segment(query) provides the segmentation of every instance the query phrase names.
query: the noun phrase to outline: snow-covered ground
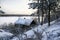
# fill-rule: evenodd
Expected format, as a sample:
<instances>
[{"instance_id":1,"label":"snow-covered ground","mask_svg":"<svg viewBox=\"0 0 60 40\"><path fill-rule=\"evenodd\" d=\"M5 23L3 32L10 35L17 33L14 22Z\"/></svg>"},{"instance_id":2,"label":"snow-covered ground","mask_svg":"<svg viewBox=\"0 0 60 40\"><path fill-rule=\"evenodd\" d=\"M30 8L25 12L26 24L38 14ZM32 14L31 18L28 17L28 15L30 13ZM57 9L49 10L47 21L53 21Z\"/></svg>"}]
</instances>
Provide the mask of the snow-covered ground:
<instances>
[{"instance_id":1,"label":"snow-covered ground","mask_svg":"<svg viewBox=\"0 0 60 40\"><path fill-rule=\"evenodd\" d=\"M13 34L5 31L1 29L0 30L0 40L9 40L11 36L12 38Z\"/></svg>"},{"instance_id":2,"label":"snow-covered ground","mask_svg":"<svg viewBox=\"0 0 60 40\"><path fill-rule=\"evenodd\" d=\"M49 27L50 28L45 29L44 33L43 31L43 36L42 40L60 40L60 21L57 22Z\"/></svg>"},{"instance_id":3,"label":"snow-covered ground","mask_svg":"<svg viewBox=\"0 0 60 40\"><path fill-rule=\"evenodd\" d=\"M19 38L18 37L14 37L11 40L19 40L19 39L22 39L23 40L23 39L27 39L27 38L36 38L36 37L40 36L39 38L42 36L42 38L41 38L42 40L60 40L60 21L57 21L56 20L51 22L51 26L48 26L48 24L47 23L41 26L41 25L39 25L34 28L31 29L32 29L26 32L24 32L24 34L22 34L22 36L21 35L19 35ZM5 34L7 34L7 35L13 35L11 33L8 33L8 32L4 32ZM1 33L0 35L4 33ZM41 35L39 35L40 33ZM57 19L60 20L60 19ZM37 32L35 33L35 32ZM42 34L41 33L42 33ZM1 36L0 37L1 37Z\"/></svg>"},{"instance_id":4,"label":"snow-covered ground","mask_svg":"<svg viewBox=\"0 0 60 40\"><path fill-rule=\"evenodd\" d=\"M48 26L48 24L47 23L41 26L41 25L36 26L38 27L32 28L33 29L26 32L24 34L26 34L27 35L27 38L32 38L32 37L34 38L34 37L36 37L36 34L33 32L36 31L37 33L42 33L42 40L59 40L60 39L60 21L58 22L56 20L51 22L51 26ZM60 19L59 19L60 20Z\"/></svg>"}]
</instances>

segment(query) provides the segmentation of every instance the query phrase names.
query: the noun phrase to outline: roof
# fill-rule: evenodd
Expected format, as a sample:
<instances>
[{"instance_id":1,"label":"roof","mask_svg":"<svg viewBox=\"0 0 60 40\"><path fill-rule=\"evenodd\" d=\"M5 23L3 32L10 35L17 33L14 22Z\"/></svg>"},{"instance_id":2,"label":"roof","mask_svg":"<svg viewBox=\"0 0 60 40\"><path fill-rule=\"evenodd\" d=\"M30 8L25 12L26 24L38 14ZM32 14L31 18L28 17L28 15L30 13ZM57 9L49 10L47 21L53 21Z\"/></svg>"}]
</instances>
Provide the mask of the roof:
<instances>
[{"instance_id":1,"label":"roof","mask_svg":"<svg viewBox=\"0 0 60 40\"><path fill-rule=\"evenodd\" d=\"M18 20L14 23L16 24L20 24L29 26L34 19L32 18L18 18Z\"/></svg>"}]
</instances>

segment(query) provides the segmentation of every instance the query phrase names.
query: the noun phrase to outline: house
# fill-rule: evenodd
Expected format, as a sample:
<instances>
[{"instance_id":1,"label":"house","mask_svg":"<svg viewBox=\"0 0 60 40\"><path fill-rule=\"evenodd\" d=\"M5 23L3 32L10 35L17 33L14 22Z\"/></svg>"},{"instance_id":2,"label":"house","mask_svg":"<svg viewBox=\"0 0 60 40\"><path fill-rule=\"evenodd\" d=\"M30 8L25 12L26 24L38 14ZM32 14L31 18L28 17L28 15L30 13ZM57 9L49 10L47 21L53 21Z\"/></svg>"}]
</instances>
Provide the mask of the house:
<instances>
[{"instance_id":1,"label":"house","mask_svg":"<svg viewBox=\"0 0 60 40\"><path fill-rule=\"evenodd\" d=\"M30 18L26 17L28 18L18 18L18 19L15 23L15 27L18 27L23 28L28 27L26 28L33 26L37 24L34 18Z\"/></svg>"}]
</instances>

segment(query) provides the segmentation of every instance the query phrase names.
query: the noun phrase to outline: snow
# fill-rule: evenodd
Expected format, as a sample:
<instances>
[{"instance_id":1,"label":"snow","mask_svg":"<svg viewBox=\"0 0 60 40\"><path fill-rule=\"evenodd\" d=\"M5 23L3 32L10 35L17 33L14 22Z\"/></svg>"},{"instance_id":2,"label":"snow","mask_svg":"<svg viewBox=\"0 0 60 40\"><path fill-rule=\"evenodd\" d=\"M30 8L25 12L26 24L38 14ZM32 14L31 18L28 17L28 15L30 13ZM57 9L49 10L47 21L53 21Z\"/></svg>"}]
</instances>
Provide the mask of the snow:
<instances>
[{"instance_id":1,"label":"snow","mask_svg":"<svg viewBox=\"0 0 60 40\"><path fill-rule=\"evenodd\" d=\"M42 33L42 40L60 40L60 21L57 22L56 20L51 22L51 26L48 26L48 23L47 23L41 26L41 25L39 25L34 28L33 28L30 30L26 32L24 32L24 34L22 35L23 39L26 39L26 38L35 38L36 37L36 34L33 32L36 31L37 33ZM1 31L0 31L0 37L4 37L4 36L6 37L6 36L12 36L13 34L12 33L6 32L4 30L0 29ZM11 40L19 40L19 38L18 37L14 37ZM26 34L25 36L24 34ZM59 19L60 20L60 19ZM26 36L27 35L27 36Z\"/></svg>"},{"instance_id":2,"label":"snow","mask_svg":"<svg viewBox=\"0 0 60 40\"><path fill-rule=\"evenodd\" d=\"M41 25L36 26L38 27L33 28L30 30L26 32L23 33L26 34L28 39L29 38L33 38L37 36L35 34L34 31L35 31L39 33L42 33L42 40L60 40L60 22L57 22L56 20L51 22L51 26L47 26L49 25L47 23L41 26ZM24 36L23 34L23 38L26 38L25 34ZM16 38L13 39L16 40L14 39L19 40Z\"/></svg>"},{"instance_id":3,"label":"snow","mask_svg":"<svg viewBox=\"0 0 60 40\"><path fill-rule=\"evenodd\" d=\"M19 38L15 37L12 39L10 40L19 40Z\"/></svg>"},{"instance_id":4,"label":"snow","mask_svg":"<svg viewBox=\"0 0 60 40\"><path fill-rule=\"evenodd\" d=\"M45 30L43 33L43 37L42 40L60 40L60 24L59 26L60 22L58 22L52 25L46 29Z\"/></svg>"},{"instance_id":5,"label":"snow","mask_svg":"<svg viewBox=\"0 0 60 40\"><path fill-rule=\"evenodd\" d=\"M12 33L4 31L5 30L0 29L0 40L10 40L10 38L14 35Z\"/></svg>"},{"instance_id":6,"label":"snow","mask_svg":"<svg viewBox=\"0 0 60 40\"><path fill-rule=\"evenodd\" d=\"M35 31L42 32L44 28L45 30L48 26L47 22L46 24L42 25L43 26L39 25L37 27L33 28L25 33L28 35L29 34L32 34L30 35L34 34L33 29ZM50 23L52 24L56 22L54 21L52 22Z\"/></svg>"},{"instance_id":7,"label":"snow","mask_svg":"<svg viewBox=\"0 0 60 40\"><path fill-rule=\"evenodd\" d=\"M42 40L60 40L60 25L59 24L60 24L60 22L56 22L56 20L51 22L51 26L48 26L48 24L47 23L41 26L41 25L39 25L37 27L33 28L31 30L29 30L30 31L24 32L24 34L22 34L22 38L20 37L22 40L27 38L36 38L36 34L33 32L36 31L37 33L42 33ZM1 36L6 36L7 34L8 36L12 36L13 34L6 32L4 30L2 30L3 32L0 32ZM19 40L19 38L18 37L14 37L11 40ZM26 34L25 36L24 34ZM23 38L23 39L22 38Z\"/></svg>"},{"instance_id":8,"label":"snow","mask_svg":"<svg viewBox=\"0 0 60 40\"><path fill-rule=\"evenodd\" d=\"M3 31L5 30L0 29L0 37L2 37L13 36L13 34L8 32Z\"/></svg>"},{"instance_id":9,"label":"snow","mask_svg":"<svg viewBox=\"0 0 60 40\"><path fill-rule=\"evenodd\" d=\"M14 25L14 22L20 17L0 17L0 25L7 24L13 23Z\"/></svg>"},{"instance_id":10,"label":"snow","mask_svg":"<svg viewBox=\"0 0 60 40\"><path fill-rule=\"evenodd\" d=\"M27 37L30 38L34 35L34 34L33 30L31 30L25 33L26 35L27 33Z\"/></svg>"},{"instance_id":11,"label":"snow","mask_svg":"<svg viewBox=\"0 0 60 40\"><path fill-rule=\"evenodd\" d=\"M29 19L25 18L20 18L14 23L19 24L28 25L29 26L34 19L32 18L27 18Z\"/></svg>"},{"instance_id":12,"label":"snow","mask_svg":"<svg viewBox=\"0 0 60 40\"><path fill-rule=\"evenodd\" d=\"M60 36L57 36L60 35L60 26L59 24L60 22L57 22L56 20L51 22L51 27L50 25L49 27L47 23L41 26L41 25L36 26L38 27L33 28L30 30L24 33L27 35L27 38L31 38L34 34L35 36L34 31L35 31L39 33L42 33L42 37L43 35L42 40L59 40L60 38ZM59 34L58 34L58 33L59 33Z\"/></svg>"}]
</instances>

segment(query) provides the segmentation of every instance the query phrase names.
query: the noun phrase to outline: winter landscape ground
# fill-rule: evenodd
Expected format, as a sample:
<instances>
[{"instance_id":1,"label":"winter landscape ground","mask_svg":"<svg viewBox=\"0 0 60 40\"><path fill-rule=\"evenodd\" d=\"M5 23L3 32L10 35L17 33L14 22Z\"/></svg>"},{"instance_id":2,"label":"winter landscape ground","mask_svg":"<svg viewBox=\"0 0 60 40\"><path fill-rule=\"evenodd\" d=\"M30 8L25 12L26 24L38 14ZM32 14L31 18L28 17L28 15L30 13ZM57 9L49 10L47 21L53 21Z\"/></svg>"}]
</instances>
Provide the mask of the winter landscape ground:
<instances>
[{"instance_id":1,"label":"winter landscape ground","mask_svg":"<svg viewBox=\"0 0 60 40\"><path fill-rule=\"evenodd\" d=\"M21 34L19 34L14 36L14 34L6 31L2 29L0 29L0 40L60 40L60 19L58 19L56 20L51 22L51 26L48 26L48 23L45 24L41 26L42 25L37 25L36 27L29 30Z\"/></svg>"}]
</instances>

